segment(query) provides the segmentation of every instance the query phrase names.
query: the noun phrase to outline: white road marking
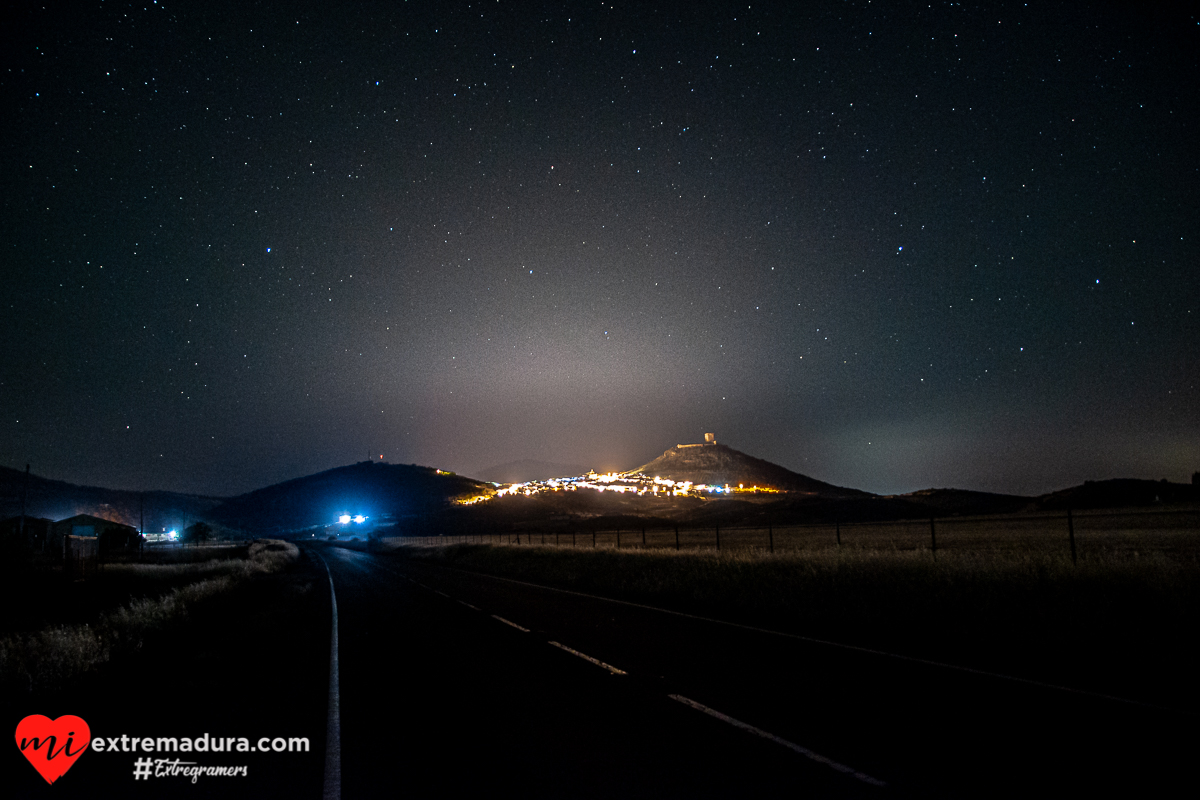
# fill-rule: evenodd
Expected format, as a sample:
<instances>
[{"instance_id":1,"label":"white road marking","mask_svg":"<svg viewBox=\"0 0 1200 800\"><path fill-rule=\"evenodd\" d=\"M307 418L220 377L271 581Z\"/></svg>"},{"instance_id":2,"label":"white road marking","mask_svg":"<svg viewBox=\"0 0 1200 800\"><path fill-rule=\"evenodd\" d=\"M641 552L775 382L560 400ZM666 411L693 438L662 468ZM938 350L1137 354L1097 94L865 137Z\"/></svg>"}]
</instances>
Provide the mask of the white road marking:
<instances>
[{"instance_id":1,"label":"white road marking","mask_svg":"<svg viewBox=\"0 0 1200 800\"><path fill-rule=\"evenodd\" d=\"M812 760L830 767L835 770L854 777L859 780L878 787L885 787L886 783L787 740L738 720L683 696L670 693L670 698L738 728L786 747Z\"/></svg>"},{"instance_id":2,"label":"white road marking","mask_svg":"<svg viewBox=\"0 0 1200 800\"><path fill-rule=\"evenodd\" d=\"M330 580L333 617L331 652L330 705L329 732L327 736L326 770L324 796L325 800L340 800L340 725L338 716L337 641L337 614L332 575L323 557L319 553ZM786 747L812 760L874 786L885 787L886 783L787 740L738 720L681 695L669 694L670 698L738 728ZM549 644L617 675L627 675L627 672L558 642L550 640ZM497 615L491 615L495 619L525 633L530 630ZM610 599L575 592L566 592L602 600ZM479 612L477 607L460 600L461 604ZM554 589L533 584L523 584L539 588ZM450 597L439 590L431 590L445 597ZM677 613L646 606L641 606L649 609ZM624 601L609 600L613 602L635 605ZM380 567L388 572L399 573Z\"/></svg>"},{"instance_id":3,"label":"white road marking","mask_svg":"<svg viewBox=\"0 0 1200 800\"><path fill-rule=\"evenodd\" d=\"M884 787L886 783L823 756L801 746L735 719L715 710L680 695L670 694L670 698L746 731L775 742L819 763L823 764L872 785ZM336 706L336 599L334 598L333 652L331 656L331 711L330 726L336 726L333 710ZM625 671L555 641L550 641L549 644L567 652L617 675L628 675ZM340 800L340 754L336 756L337 786L334 794L330 794L329 750L327 746L327 758L325 800ZM537 588L545 588L628 605L639 605L566 590L557 590L552 587L543 587L509 579L497 578ZM497 615L491 615L495 619L525 633L528 629ZM644 608L678 614L682 612L672 612L647 606L639 606ZM461 604L478 611L476 607L459 599ZM333 586L332 577L330 572L331 598L333 595ZM432 590L444 596L450 597L437 590ZM395 574L392 570L382 567L386 571ZM690 617L694 615L681 614ZM329 569L326 563L327 574Z\"/></svg>"},{"instance_id":4,"label":"white road marking","mask_svg":"<svg viewBox=\"0 0 1200 800\"><path fill-rule=\"evenodd\" d=\"M433 589L434 593L446 598L451 599L449 595L439 590Z\"/></svg>"},{"instance_id":5,"label":"white road marking","mask_svg":"<svg viewBox=\"0 0 1200 800\"><path fill-rule=\"evenodd\" d=\"M529 632L529 629L523 627L511 621L497 615L490 615L495 619L503 623L519 630L523 632Z\"/></svg>"},{"instance_id":6,"label":"white road marking","mask_svg":"<svg viewBox=\"0 0 1200 800\"><path fill-rule=\"evenodd\" d=\"M555 641L550 641L549 644L605 669L614 674L621 675L627 675L625 671L594 658Z\"/></svg>"},{"instance_id":7,"label":"white road marking","mask_svg":"<svg viewBox=\"0 0 1200 800\"><path fill-rule=\"evenodd\" d=\"M1066 686L984 670L831 641L738 623L627 601L527 582L438 564L433 564L438 568L544 590L582 597L745 630L881 657L1036 687L1188 716L1196 716L1194 712Z\"/></svg>"},{"instance_id":8,"label":"white road marking","mask_svg":"<svg viewBox=\"0 0 1200 800\"><path fill-rule=\"evenodd\" d=\"M341 795L340 766L340 685L338 651L338 614L334 584L330 568L322 555L317 553L326 569L330 586L332 614L330 658L330 671L325 768L323 792L323 800L340 800Z\"/></svg>"}]
</instances>

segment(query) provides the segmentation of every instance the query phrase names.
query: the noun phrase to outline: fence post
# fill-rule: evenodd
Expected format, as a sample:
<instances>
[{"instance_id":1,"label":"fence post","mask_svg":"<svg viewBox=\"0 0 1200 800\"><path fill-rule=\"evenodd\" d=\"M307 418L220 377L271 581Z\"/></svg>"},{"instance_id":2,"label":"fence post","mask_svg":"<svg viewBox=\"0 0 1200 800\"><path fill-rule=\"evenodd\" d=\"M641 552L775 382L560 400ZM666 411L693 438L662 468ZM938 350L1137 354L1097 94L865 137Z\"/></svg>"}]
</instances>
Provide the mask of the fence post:
<instances>
[{"instance_id":1,"label":"fence post","mask_svg":"<svg viewBox=\"0 0 1200 800\"><path fill-rule=\"evenodd\" d=\"M1068 529L1070 545L1071 556L1073 564L1077 564L1077 558L1073 524L1072 510L1068 508L1067 513Z\"/></svg>"},{"instance_id":2,"label":"fence post","mask_svg":"<svg viewBox=\"0 0 1200 800\"><path fill-rule=\"evenodd\" d=\"M719 552L720 548L719 525L716 525L715 528L716 534L715 532L716 542L716 548Z\"/></svg>"},{"instance_id":3,"label":"fence post","mask_svg":"<svg viewBox=\"0 0 1200 800\"><path fill-rule=\"evenodd\" d=\"M680 548L679 535L679 529L677 524L675 528L676 548L677 552Z\"/></svg>"},{"instance_id":4,"label":"fence post","mask_svg":"<svg viewBox=\"0 0 1200 800\"><path fill-rule=\"evenodd\" d=\"M936 538L934 517L930 517L931 546L931 550L934 558L936 559Z\"/></svg>"},{"instance_id":5,"label":"fence post","mask_svg":"<svg viewBox=\"0 0 1200 800\"><path fill-rule=\"evenodd\" d=\"M769 552L773 553L774 550L773 545L773 527L769 524L768 530L769 540Z\"/></svg>"}]
</instances>

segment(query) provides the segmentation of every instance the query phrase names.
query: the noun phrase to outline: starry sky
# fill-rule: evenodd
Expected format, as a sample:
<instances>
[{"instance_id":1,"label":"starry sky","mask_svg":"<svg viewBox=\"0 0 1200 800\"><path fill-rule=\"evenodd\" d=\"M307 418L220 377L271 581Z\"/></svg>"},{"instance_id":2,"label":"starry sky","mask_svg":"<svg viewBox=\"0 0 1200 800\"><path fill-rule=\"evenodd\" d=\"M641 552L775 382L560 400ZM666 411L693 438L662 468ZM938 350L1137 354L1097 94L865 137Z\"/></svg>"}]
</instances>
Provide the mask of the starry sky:
<instances>
[{"instance_id":1,"label":"starry sky","mask_svg":"<svg viewBox=\"0 0 1200 800\"><path fill-rule=\"evenodd\" d=\"M468 473L523 458L628 470L711 430L719 442L825 481L884 494L940 486L1034 494L1109 476L1187 481L1200 466L1200 250L1198 246L1200 16L1079 3L813 3L223 2L16 3L4 13L2 262L4 333L0 340L0 464L75 483L228 495L378 455Z\"/></svg>"}]
</instances>

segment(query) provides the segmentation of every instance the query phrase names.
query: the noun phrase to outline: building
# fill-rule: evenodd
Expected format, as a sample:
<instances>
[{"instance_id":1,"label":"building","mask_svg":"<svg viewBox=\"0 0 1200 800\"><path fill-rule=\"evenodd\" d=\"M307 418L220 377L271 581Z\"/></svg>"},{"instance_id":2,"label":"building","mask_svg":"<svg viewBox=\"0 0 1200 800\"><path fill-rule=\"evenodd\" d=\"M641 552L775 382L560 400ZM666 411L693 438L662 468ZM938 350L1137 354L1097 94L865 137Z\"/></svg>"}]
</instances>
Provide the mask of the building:
<instances>
[{"instance_id":1,"label":"building","mask_svg":"<svg viewBox=\"0 0 1200 800\"><path fill-rule=\"evenodd\" d=\"M702 443L687 444L681 443L676 445L676 448L686 448L703 447L707 445L716 445L715 433L708 432L704 434L704 442Z\"/></svg>"},{"instance_id":2,"label":"building","mask_svg":"<svg viewBox=\"0 0 1200 800\"><path fill-rule=\"evenodd\" d=\"M43 552L50 535L52 520L27 516L17 516L0 521L0 551L7 555L24 555Z\"/></svg>"},{"instance_id":3,"label":"building","mask_svg":"<svg viewBox=\"0 0 1200 800\"><path fill-rule=\"evenodd\" d=\"M82 514L52 523L47 551L63 556L67 550L67 537L74 539L88 539L94 541L95 552L102 557L124 552L136 551L141 542L141 537L134 527L86 514ZM91 549L91 544L85 544L71 549Z\"/></svg>"}]
</instances>

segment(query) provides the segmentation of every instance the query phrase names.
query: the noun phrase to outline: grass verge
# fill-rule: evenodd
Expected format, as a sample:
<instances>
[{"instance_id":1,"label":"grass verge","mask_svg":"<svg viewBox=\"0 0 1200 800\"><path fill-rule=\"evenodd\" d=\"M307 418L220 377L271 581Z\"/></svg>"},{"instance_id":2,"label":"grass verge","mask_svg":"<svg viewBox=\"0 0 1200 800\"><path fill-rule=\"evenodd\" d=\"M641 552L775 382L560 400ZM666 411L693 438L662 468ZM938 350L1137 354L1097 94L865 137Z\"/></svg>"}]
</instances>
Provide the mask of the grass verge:
<instances>
[{"instance_id":1,"label":"grass verge","mask_svg":"<svg viewBox=\"0 0 1200 800\"><path fill-rule=\"evenodd\" d=\"M84 624L50 626L36 632L12 634L0 640L0 686L11 692L36 692L56 689L120 653L139 650L146 638L184 618L196 604L228 590L238 583L257 575L279 571L298 559L299 550L291 543L269 540L252 543L243 559L230 559L188 564L144 564L110 565L108 570L132 579L190 580L187 584L157 597L135 599L113 610L101 614L94 625Z\"/></svg>"}]
</instances>

